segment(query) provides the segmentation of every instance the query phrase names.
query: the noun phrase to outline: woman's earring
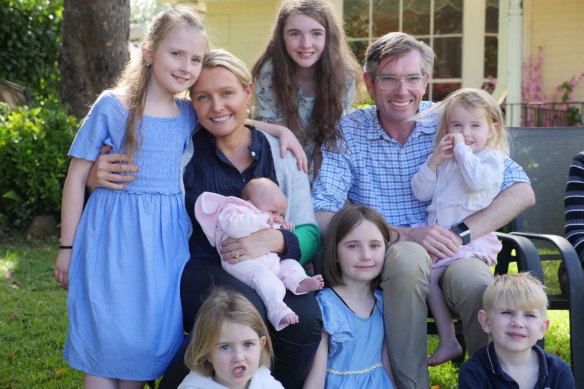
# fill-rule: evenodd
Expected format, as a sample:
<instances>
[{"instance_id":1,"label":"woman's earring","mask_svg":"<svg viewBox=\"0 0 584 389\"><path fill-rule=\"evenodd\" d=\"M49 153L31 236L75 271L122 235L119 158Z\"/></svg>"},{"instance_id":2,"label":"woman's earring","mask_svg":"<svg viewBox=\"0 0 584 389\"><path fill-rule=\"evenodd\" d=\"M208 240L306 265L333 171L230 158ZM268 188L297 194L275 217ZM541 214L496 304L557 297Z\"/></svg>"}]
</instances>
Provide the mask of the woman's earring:
<instances>
[{"instance_id":1,"label":"woman's earring","mask_svg":"<svg viewBox=\"0 0 584 389\"><path fill-rule=\"evenodd\" d=\"M151 63L150 62L146 62L146 64L145 64L148 69L151 65Z\"/></svg>"}]
</instances>

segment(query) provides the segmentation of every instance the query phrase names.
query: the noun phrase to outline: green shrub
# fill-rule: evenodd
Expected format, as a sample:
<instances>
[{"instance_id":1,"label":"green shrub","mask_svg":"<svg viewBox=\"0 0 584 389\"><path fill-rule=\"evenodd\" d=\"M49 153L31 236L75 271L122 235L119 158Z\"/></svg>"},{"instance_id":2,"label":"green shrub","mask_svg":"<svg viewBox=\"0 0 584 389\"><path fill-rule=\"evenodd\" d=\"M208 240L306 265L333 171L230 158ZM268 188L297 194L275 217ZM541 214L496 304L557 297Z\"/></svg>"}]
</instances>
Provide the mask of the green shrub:
<instances>
[{"instance_id":1,"label":"green shrub","mask_svg":"<svg viewBox=\"0 0 584 389\"><path fill-rule=\"evenodd\" d=\"M39 102L48 98L54 101L58 100L58 83L60 78L57 60L62 31L63 0L0 0L0 65L0 77L27 87L31 95Z\"/></svg>"},{"instance_id":2,"label":"green shrub","mask_svg":"<svg viewBox=\"0 0 584 389\"><path fill-rule=\"evenodd\" d=\"M67 114L67 107L48 102L44 108L21 107L10 111L5 104L0 103L0 178L0 222L5 227L18 227L35 215L50 214L58 216L61 206L62 186L68 169L69 159L66 154L76 132L77 120Z\"/></svg>"}]
</instances>

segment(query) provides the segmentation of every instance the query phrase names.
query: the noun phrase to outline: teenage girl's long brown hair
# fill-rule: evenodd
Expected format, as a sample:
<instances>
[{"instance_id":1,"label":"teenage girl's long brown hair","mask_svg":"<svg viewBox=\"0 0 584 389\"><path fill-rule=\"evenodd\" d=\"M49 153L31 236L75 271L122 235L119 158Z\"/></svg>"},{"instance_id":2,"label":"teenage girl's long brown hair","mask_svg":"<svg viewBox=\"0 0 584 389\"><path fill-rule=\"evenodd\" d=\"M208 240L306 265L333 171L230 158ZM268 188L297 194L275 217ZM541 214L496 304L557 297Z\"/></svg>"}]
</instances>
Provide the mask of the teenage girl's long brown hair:
<instances>
[{"instance_id":1,"label":"teenage girl's long brown hair","mask_svg":"<svg viewBox=\"0 0 584 389\"><path fill-rule=\"evenodd\" d=\"M284 25L289 15L302 14L312 18L325 28L326 36L325 45L320 59L315 65L315 101L308 125L316 129L316 145L325 144L327 148L334 147L337 139L342 137L337 125L343 113L343 98L346 94L348 86L346 81L352 77L357 84L361 78L361 70L346 41L344 33L327 0L285 0L281 5L272 37L265 51L254 65L252 71L252 76L254 80L259 78L263 66L268 60L272 60L273 70L272 82L277 104L282 108L286 118L287 125L301 141L305 136L305 132L300 125L297 102L297 86L295 82L295 63L287 53L284 41Z\"/></svg>"}]
</instances>

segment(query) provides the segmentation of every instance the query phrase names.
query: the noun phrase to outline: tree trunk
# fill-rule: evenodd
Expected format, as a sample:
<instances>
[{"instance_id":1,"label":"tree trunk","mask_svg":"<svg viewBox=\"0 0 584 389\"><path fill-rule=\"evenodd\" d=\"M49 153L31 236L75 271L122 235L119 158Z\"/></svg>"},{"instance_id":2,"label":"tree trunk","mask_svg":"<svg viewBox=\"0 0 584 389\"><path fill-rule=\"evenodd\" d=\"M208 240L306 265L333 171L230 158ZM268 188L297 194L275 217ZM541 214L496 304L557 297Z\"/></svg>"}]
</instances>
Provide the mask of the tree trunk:
<instances>
[{"instance_id":1,"label":"tree trunk","mask_svg":"<svg viewBox=\"0 0 584 389\"><path fill-rule=\"evenodd\" d=\"M130 18L130 0L105 0L97 1L75 0L64 0L63 29L62 40L59 57L59 66L61 79L60 88L61 102L71 105L71 113L78 118L83 118L96 98L103 90L113 86L129 55L128 45Z\"/></svg>"}]
</instances>

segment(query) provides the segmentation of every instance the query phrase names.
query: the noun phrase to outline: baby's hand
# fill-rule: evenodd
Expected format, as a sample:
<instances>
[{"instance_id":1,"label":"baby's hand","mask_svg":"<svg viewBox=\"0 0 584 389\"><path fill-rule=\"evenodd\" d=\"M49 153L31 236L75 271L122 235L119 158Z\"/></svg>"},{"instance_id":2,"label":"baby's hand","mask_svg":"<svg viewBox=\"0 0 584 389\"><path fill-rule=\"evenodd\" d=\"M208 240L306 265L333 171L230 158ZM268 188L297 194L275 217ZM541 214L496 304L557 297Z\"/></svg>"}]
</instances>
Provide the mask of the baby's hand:
<instances>
[{"instance_id":1,"label":"baby's hand","mask_svg":"<svg viewBox=\"0 0 584 389\"><path fill-rule=\"evenodd\" d=\"M295 229L295 224L292 222L288 220L283 220L281 227L282 228L291 231Z\"/></svg>"}]
</instances>

